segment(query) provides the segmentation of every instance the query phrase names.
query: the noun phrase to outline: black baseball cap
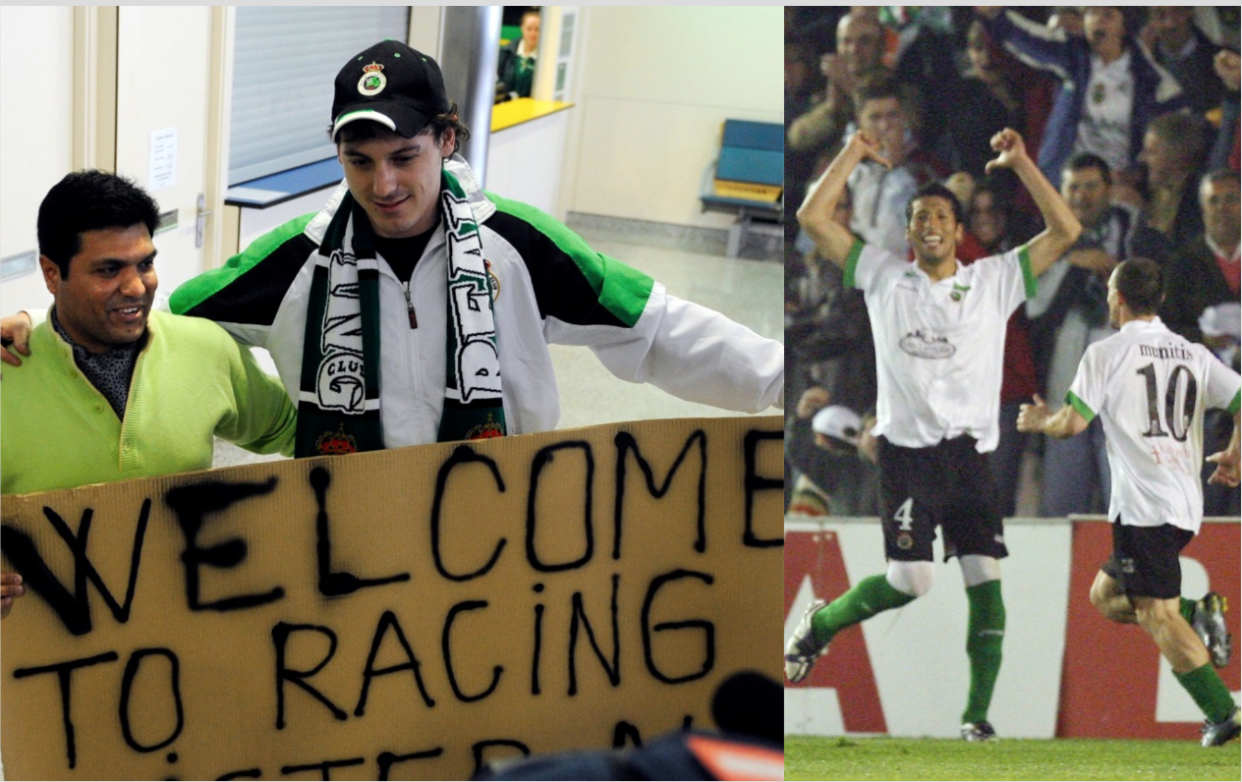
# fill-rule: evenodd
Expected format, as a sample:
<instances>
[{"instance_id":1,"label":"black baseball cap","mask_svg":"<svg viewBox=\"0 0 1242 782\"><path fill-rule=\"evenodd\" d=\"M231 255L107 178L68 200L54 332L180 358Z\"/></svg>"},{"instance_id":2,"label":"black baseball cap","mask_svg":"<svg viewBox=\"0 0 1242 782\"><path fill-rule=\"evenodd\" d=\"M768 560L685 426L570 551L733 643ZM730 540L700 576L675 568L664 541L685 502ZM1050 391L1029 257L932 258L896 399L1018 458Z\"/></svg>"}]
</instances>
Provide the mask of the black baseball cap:
<instances>
[{"instance_id":1,"label":"black baseball cap","mask_svg":"<svg viewBox=\"0 0 1242 782\"><path fill-rule=\"evenodd\" d=\"M368 48L351 59L339 72L335 81L335 94L332 109L333 122L332 135L334 141L341 126L356 120L374 121L407 138L411 138L426 127L434 116L448 112L449 105L440 69L435 60L397 41L386 40Z\"/></svg>"}]
</instances>

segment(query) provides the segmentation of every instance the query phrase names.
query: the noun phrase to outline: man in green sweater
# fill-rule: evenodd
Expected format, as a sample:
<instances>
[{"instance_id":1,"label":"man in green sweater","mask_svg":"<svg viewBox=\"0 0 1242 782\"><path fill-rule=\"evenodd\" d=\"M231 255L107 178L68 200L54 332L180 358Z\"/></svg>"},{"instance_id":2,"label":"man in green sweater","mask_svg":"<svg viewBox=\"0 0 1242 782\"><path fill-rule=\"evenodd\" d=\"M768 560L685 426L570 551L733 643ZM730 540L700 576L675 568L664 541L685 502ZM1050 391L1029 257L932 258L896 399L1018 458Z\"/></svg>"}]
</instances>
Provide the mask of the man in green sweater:
<instances>
[{"instance_id":1,"label":"man in green sweater","mask_svg":"<svg viewBox=\"0 0 1242 782\"><path fill-rule=\"evenodd\" d=\"M41 205L37 222L41 267L54 303L46 321L34 328L30 338L31 348L20 369L6 371L0 406L0 494L28 493L210 468L215 435L258 453L292 452L297 414L282 384L259 368L251 354L212 321L151 311L157 280L152 234L159 221L156 201L129 180L100 171L72 173L52 188ZM5 615L23 589L15 574L5 574L0 582L0 607Z\"/></svg>"}]
</instances>

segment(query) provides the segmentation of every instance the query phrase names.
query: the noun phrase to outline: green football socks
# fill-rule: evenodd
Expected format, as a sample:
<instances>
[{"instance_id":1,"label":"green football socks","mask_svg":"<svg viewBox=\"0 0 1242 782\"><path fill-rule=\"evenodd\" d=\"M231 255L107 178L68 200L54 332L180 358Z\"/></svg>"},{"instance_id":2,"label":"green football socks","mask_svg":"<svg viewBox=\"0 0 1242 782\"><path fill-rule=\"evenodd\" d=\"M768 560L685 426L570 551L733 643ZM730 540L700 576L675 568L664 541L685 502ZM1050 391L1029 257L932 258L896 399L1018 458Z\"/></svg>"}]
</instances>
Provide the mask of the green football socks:
<instances>
[{"instance_id":1,"label":"green football socks","mask_svg":"<svg viewBox=\"0 0 1242 782\"><path fill-rule=\"evenodd\" d=\"M863 580L816 613L811 620L816 642L822 645L828 643L836 633L845 628L863 621L883 611L903 606L916 599L896 589L889 584L885 575L875 575Z\"/></svg>"},{"instance_id":2,"label":"green football socks","mask_svg":"<svg viewBox=\"0 0 1242 782\"><path fill-rule=\"evenodd\" d=\"M1209 663L1184 674L1173 673L1179 682L1191 696L1211 723L1223 722L1232 713L1234 702L1230 692L1210 663Z\"/></svg>"},{"instance_id":3,"label":"green football socks","mask_svg":"<svg viewBox=\"0 0 1242 782\"><path fill-rule=\"evenodd\" d=\"M1185 619L1187 623L1193 625L1195 611L1196 609L1196 601L1181 596L1179 607L1180 614Z\"/></svg>"},{"instance_id":4,"label":"green football socks","mask_svg":"<svg viewBox=\"0 0 1242 782\"><path fill-rule=\"evenodd\" d=\"M985 721L1002 660L1002 646L1006 618L999 580L992 580L966 589L969 605L967 651L970 663L971 679L967 707L962 717L963 723L976 723Z\"/></svg>"}]
</instances>

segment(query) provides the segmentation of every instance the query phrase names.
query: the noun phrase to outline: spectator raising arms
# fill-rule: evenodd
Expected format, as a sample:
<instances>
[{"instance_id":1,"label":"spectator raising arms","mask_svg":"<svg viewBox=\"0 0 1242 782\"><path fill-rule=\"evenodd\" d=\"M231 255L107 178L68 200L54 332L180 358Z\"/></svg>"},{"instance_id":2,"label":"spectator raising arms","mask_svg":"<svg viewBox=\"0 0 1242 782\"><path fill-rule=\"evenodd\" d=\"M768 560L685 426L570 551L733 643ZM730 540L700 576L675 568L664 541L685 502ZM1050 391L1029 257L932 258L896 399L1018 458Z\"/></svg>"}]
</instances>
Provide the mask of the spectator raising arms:
<instances>
[{"instance_id":1,"label":"spectator raising arms","mask_svg":"<svg viewBox=\"0 0 1242 782\"><path fill-rule=\"evenodd\" d=\"M1028 65L1052 72L1062 82L1049 117L1038 158L1040 168L1054 185L1059 185L1061 169L1072 154L1089 151L1103 158L1114 172L1129 171L1141 150L1144 129L1155 116L1185 107L1187 98L1173 77L1155 62L1145 48L1129 33L1131 9L1115 7L1087 7L1083 17L1086 39L1074 37L1061 30L1037 24L1001 7L977 7L993 39Z\"/></svg>"}]
</instances>

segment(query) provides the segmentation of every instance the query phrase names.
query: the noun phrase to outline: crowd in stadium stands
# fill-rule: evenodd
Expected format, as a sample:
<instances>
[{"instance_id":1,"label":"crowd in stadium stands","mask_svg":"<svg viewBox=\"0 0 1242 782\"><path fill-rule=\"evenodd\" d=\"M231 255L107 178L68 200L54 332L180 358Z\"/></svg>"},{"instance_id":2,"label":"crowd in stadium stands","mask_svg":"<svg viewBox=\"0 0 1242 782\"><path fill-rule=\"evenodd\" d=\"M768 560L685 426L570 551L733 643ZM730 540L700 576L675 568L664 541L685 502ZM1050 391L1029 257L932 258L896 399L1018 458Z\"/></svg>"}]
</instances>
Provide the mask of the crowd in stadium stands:
<instances>
[{"instance_id":1,"label":"crowd in stadium stands","mask_svg":"<svg viewBox=\"0 0 1242 782\"><path fill-rule=\"evenodd\" d=\"M1222 361L1239 370L1239 240L1239 7L786 7L786 329L791 400L785 435L789 510L816 515L874 515L877 511L874 439L869 436L876 391L874 348L862 292L844 287L840 268L821 259L793 216L807 189L857 128L880 140L892 169L868 161L855 170L835 218L864 240L905 255L905 206L919 185L936 179L949 187L963 204L967 233L958 255L962 264L1021 245L1042 229L1037 209L1009 171L986 176L990 136L1006 126L1021 132L1047 178L1060 190L1084 228L1078 243L1037 283L1037 293L1009 320L1004 360L1000 446L990 456L1006 516L1017 511L1024 454L1041 455L1040 483L1024 496L1039 498L1038 514L1104 513L1109 503L1108 466L1098 419L1090 436L1058 441L1018 433L1017 407L1038 393L1058 407L1087 346L1109 335L1105 281L1115 264L1130 257L1152 258L1163 270L1167 296L1159 315L1172 330L1211 347ZM1239 492L1205 484L1205 515L1238 515ZM1211 412L1205 428L1204 453L1222 450L1232 430L1232 416Z\"/></svg>"}]
</instances>

